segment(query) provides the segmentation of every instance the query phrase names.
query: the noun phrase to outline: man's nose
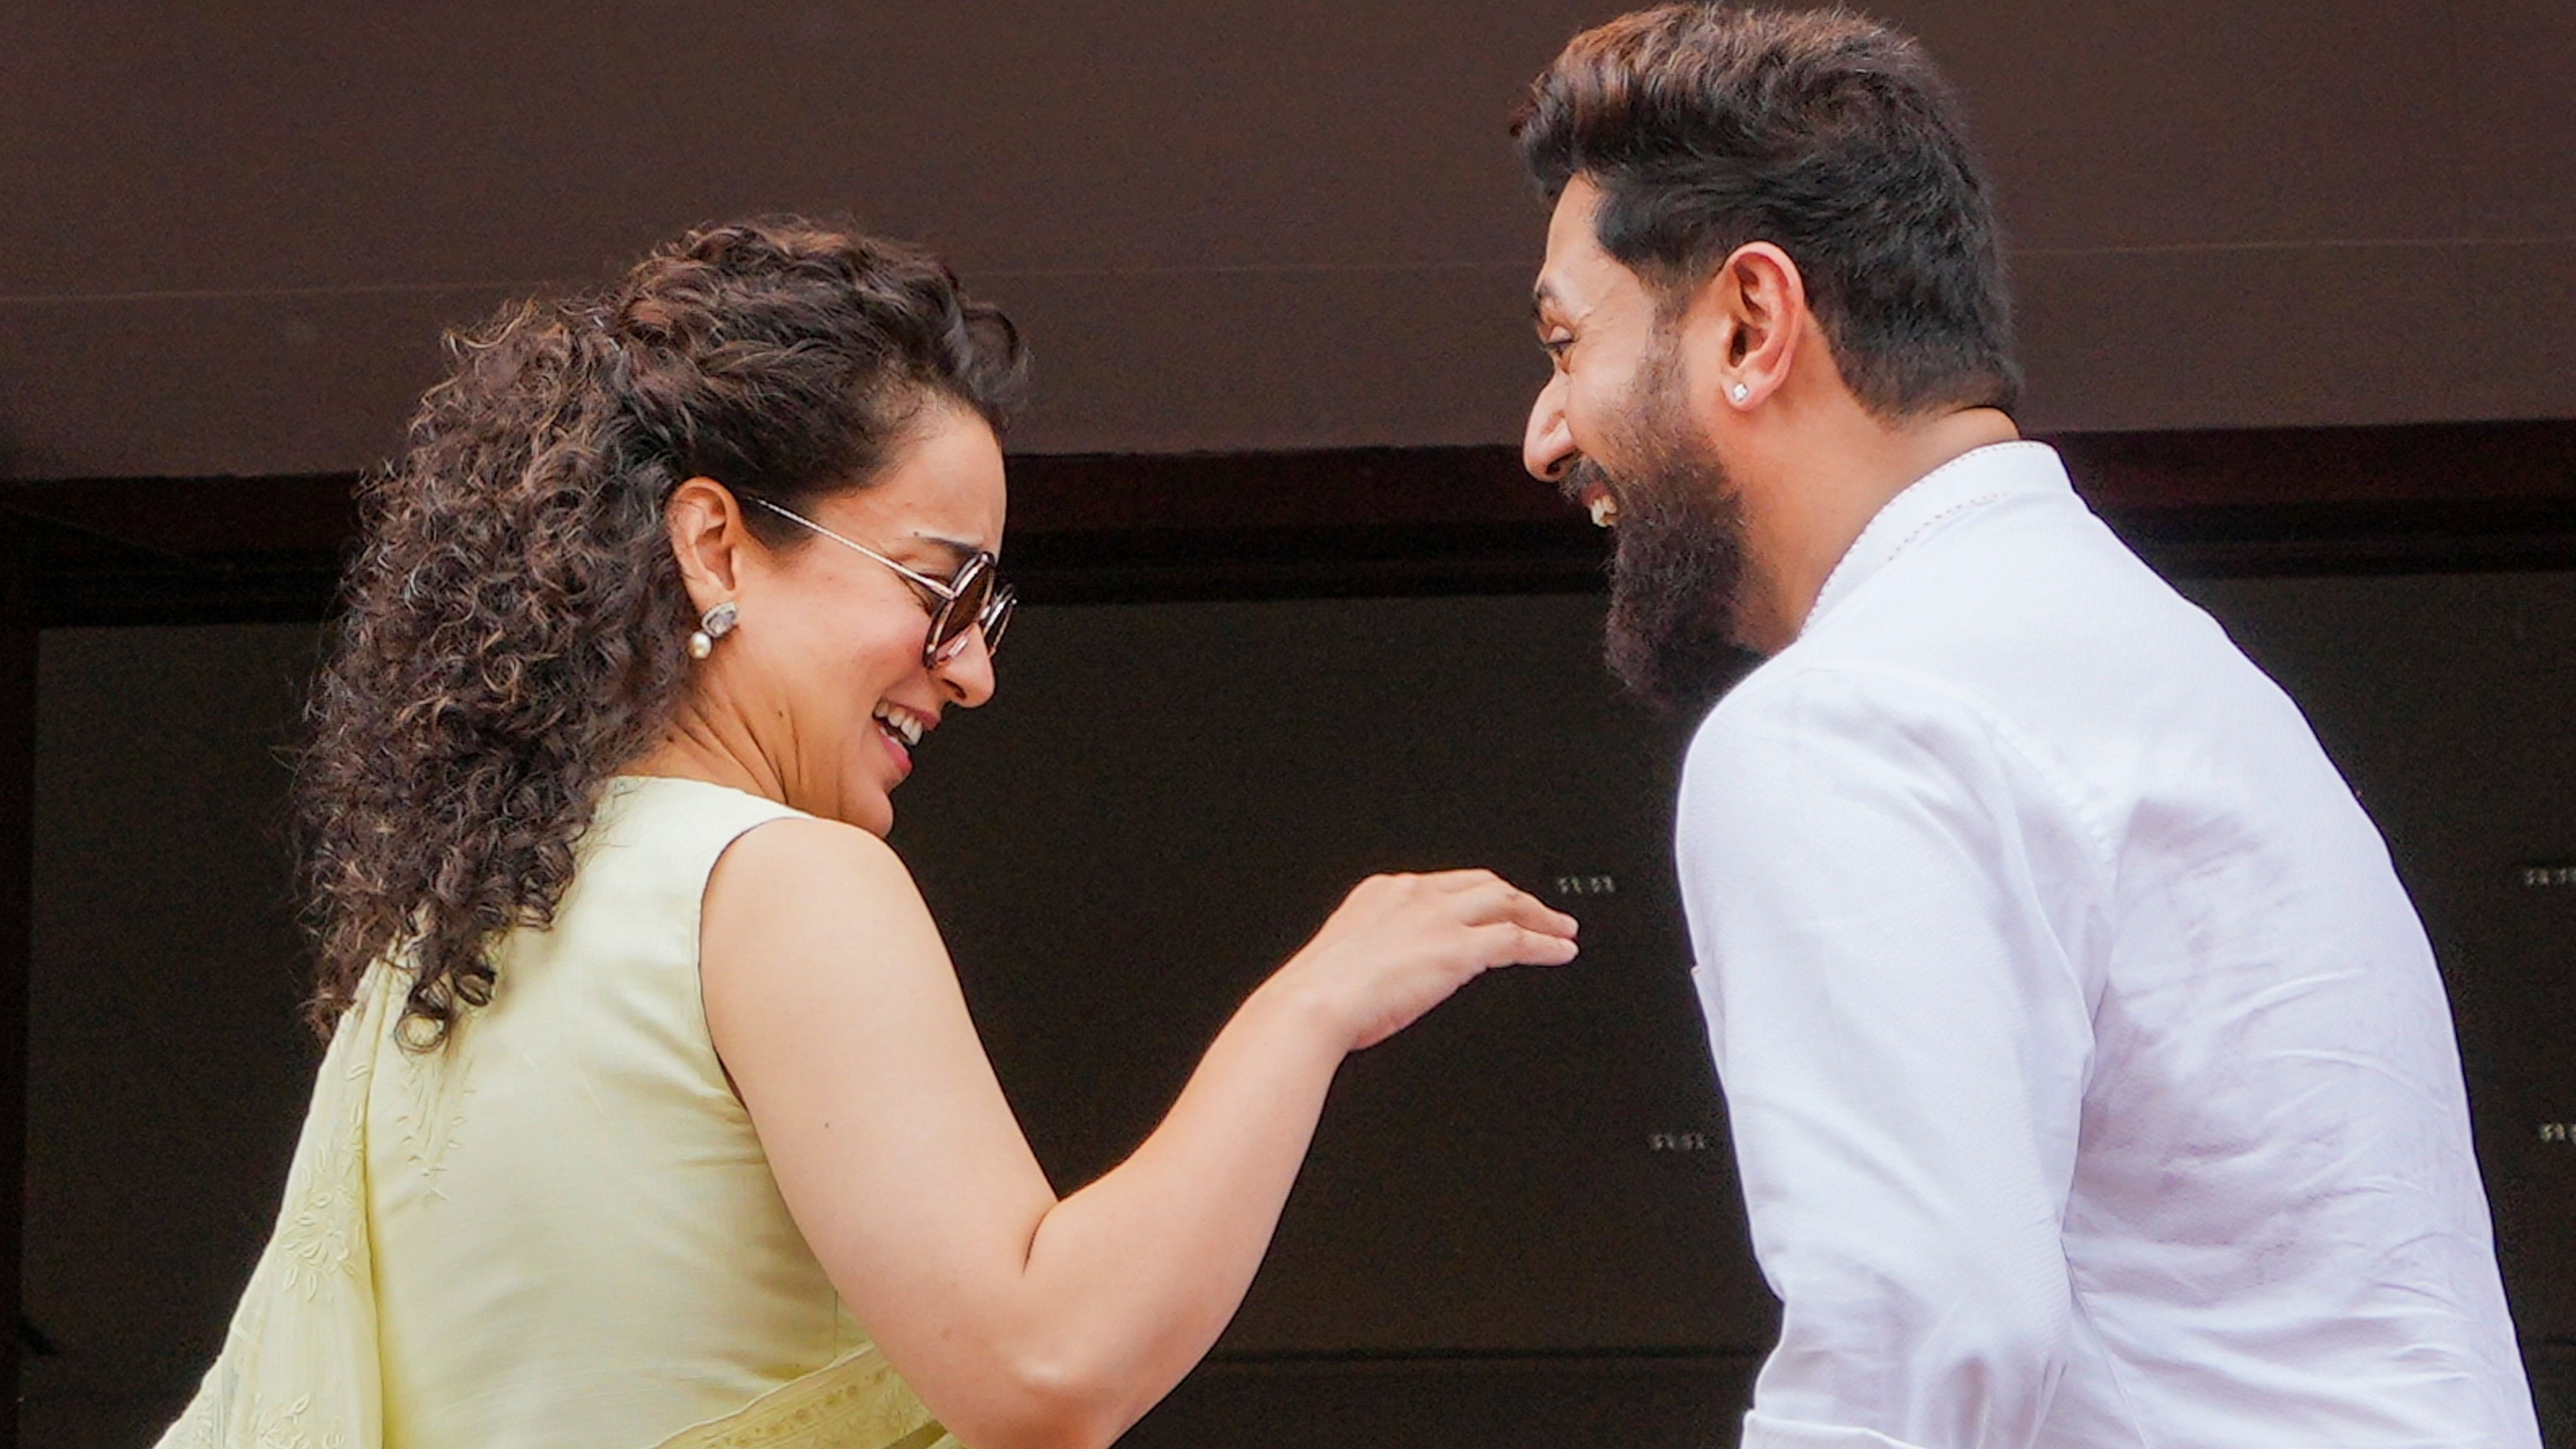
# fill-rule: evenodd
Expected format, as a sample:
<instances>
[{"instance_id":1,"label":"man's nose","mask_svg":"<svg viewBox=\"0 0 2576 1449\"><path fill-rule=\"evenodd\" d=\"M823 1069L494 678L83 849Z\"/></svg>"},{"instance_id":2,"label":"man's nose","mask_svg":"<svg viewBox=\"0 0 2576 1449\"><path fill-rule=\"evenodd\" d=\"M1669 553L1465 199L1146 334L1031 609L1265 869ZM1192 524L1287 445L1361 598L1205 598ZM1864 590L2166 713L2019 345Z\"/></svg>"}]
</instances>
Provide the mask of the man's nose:
<instances>
[{"instance_id":1,"label":"man's nose","mask_svg":"<svg viewBox=\"0 0 2576 1449\"><path fill-rule=\"evenodd\" d=\"M1523 447L1524 466L1533 476L1546 481L1557 481L1577 453L1566 420L1564 402L1566 379L1559 373L1553 376L1536 398L1526 425Z\"/></svg>"}]
</instances>

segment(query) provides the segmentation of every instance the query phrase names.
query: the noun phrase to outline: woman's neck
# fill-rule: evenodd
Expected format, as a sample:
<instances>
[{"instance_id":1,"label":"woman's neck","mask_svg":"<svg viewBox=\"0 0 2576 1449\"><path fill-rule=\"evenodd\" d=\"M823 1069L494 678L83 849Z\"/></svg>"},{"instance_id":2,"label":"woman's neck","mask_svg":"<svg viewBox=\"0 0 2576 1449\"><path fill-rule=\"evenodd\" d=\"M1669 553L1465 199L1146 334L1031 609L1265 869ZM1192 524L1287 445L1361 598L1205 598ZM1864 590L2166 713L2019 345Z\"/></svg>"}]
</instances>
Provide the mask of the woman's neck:
<instances>
[{"instance_id":1,"label":"woman's neck","mask_svg":"<svg viewBox=\"0 0 2576 1449\"><path fill-rule=\"evenodd\" d=\"M626 765L620 773L645 776L683 778L720 785L785 803L786 788L776 764L752 741L738 719L684 704L658 742Z\"/></svg>"}]
</instances>

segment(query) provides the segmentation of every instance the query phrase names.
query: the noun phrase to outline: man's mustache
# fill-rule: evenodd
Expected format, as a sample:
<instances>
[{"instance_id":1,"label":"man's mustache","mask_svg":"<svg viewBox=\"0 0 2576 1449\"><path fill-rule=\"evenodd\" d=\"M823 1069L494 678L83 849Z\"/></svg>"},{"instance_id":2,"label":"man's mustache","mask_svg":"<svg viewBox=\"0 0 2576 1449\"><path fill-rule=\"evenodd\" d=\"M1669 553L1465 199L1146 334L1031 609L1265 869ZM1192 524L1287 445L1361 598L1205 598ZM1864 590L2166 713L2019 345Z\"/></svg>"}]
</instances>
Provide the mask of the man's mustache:
<instances>
[{"instance_id":1,"label":"man's mustache","mask_svg":"<svg viewBox=\"0 0 2576 1449\"><path fill-rule=\"evenodd\" d=\"M1559 476L1557 483L1560 494L1570 503L1581 506L1586 492L1597 484L1615 496L1616 490L1611 487L1609 475L1589 457L1580 457Z\"/></svg>"}]
</instances>

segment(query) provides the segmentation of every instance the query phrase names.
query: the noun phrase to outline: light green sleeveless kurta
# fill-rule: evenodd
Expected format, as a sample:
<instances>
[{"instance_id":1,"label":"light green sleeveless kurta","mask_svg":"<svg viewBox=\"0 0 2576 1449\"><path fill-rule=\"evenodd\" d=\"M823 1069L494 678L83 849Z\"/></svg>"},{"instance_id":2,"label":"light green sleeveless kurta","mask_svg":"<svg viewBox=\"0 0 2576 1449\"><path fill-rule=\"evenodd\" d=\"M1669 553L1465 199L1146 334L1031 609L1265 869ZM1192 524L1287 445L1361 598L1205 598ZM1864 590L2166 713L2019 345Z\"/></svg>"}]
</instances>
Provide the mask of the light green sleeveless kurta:
<instances>
[{"instance_id":1,"label":"light green sleeveless kurta","mask_svg":"<svg viewBox=\"0 0 2576 1449\"><path fill-rule=\"evenodd\" d=\"M499 944L495 1000L464 1016L443 1050L411 1053L396 1042L404 978L381 966L333 1038L297 1150L276 1232L256 1269L218 1361L163 1449L719 1449L955 1449L851 1318L788 1215L750 1120L728 1084L707 1032L697 970L703 888L719 856L743 831L796 812L768 800L701 782L627 777L608 786L551 929L514 931Z\"/></svg>"}]
</instances>

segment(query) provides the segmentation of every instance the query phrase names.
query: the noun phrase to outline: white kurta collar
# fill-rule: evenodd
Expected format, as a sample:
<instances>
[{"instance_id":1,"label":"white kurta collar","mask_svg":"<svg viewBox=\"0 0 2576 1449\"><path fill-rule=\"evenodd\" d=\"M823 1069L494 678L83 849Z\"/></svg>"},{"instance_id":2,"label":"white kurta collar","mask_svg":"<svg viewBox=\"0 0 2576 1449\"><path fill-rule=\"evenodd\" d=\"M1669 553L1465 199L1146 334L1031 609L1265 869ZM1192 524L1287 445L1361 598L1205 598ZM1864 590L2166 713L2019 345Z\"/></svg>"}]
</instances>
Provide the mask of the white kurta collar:
<instances>
[{"instance_id":1,"label":"white kurta collar","mask_svg":"<svg viewBox=\"0 0 2576 1449\"><path fill-rule=\"evenodd\" d=\"M2071 484L2055 449L2036 441L2016 440L1970 450L1920 478L1884 505L1858 536L1826 580L1800 631L1803 635L1866 580L1935 529L2008 496L2034 492L2071 491Z\"/></svg>"}]
</instances>

